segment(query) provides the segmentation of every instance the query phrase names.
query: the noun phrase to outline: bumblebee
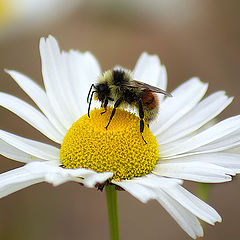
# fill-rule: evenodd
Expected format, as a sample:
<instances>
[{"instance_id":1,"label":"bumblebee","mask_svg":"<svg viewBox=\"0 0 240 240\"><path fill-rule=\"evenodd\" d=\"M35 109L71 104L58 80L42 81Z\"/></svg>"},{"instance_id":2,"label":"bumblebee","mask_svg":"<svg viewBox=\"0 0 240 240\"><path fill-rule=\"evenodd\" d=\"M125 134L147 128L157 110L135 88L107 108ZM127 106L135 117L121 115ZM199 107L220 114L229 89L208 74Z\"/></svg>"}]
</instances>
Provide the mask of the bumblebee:
<instances>
[{"instance_id":1,"label":"bumblebee","mask_svg":"<svg viewBox=\"0 0 240 240\"><path fill-rule=\"evenodd\" d=\"M138 109L140 121L140 133L142 134L144 129L144 121L148 124L155 119L158 113L158 107L159 105L157 93L163 94L169 97L173 96L172 95L163 90L158 88L139 81L133 80L131 72L125 70L119 69L107 70L103 75L98 78L98 84L92 84L88 94L87 101L89 104L88 111L88 115L90 119L90 108L93 96L95 93L95 98L101 102L101 106L105 109L101 114L106 113L108 104L112 102L114 105L108 124L106 125L106 129L107 129L116 111L119 106L126 106L135 107ZM146 142L142 135L143 140L146 144Z\"/></svg>"}]
</instances>

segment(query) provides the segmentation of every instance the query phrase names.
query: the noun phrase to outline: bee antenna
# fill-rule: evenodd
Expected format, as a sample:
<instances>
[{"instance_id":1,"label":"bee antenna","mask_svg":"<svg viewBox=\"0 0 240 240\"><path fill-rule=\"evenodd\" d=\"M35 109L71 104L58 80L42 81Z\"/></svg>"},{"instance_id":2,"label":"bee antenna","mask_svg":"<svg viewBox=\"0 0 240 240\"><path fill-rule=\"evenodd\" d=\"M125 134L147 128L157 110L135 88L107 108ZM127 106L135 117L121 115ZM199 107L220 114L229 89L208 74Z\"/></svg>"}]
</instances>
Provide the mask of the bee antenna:
<instances>
[{"instance_id":1,"label":"bee antenna","mask_svg":"<svg viewBox=\"0 0 240 240\"><path fill-rule=\"evenodd\" d=\"M88 109L88 116L90 119L90 108L93 96L94 93L98 91L92 91L90 98ZM90 93L89 92L89 94L90 94Z\"/></svg>"},{"instance_id":2,"label":"bee antenna","mask_svg":"<svg viewBox=\"0 0 240 240\"><path fill-rule=\"evenodd\" d=\"M92 84L88 93L87 99L87 103L89 103L89 99L90 95L91 92L93 87L95 87L94 84Z\"/></svg>"}]
</instances>

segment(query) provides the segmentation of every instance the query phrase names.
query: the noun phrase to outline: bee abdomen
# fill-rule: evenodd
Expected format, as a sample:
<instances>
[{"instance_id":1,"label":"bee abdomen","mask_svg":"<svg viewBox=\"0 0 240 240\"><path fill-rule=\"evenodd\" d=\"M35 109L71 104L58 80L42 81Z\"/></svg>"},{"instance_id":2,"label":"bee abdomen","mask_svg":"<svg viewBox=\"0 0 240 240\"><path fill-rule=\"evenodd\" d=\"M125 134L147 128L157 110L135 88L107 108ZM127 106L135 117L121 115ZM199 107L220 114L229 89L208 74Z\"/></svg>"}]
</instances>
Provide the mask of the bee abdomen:
<instances>
[{"instance_id":1,"label":"bee abdomen","mask_svg":"<svg viewBox=\"0 0 240 240\"><path fill-rule=\"evenodd\" d=\"M144 106L148 109L150 110L155 108L158 107L158 99L157 95L153 93L150 91L145 91L142 97L143 106Z\"/></svg>"},{"instance_id":2,"label":"bee abdomen","mask_svg":"<svg viewBox=\"0 0 240 240\"><path fill-rule=\"evenodd\" d=\"M145 91L142 97L143 108L144 110L145 116L144 118L146 122L150 122L156 118L158 113L158 98L157 94L154 93L150 91Z\"/></svg>"},{"instance_id":3,"label":"bee abdomen","mask_svg":"<svg viewBox=\"0 0 240 240\"><path fill-rule=\"evenodd\" d=\"M144 108L144 115L145 113L144 118L144 120L148 123L152 121L156 118L158 114L158 110L160 110L156 107L154 108L149 110L149 109Z\"/></svg>"}]
</instances>

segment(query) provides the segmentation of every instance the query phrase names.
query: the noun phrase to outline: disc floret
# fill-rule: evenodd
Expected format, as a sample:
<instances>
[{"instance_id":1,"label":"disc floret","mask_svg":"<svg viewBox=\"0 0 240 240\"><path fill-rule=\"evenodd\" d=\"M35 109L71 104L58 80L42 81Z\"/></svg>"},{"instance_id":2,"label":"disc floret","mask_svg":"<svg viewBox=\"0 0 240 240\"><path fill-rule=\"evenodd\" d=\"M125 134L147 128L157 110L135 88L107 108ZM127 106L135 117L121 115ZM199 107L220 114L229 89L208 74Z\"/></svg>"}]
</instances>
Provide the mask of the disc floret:
<instances>
[{"instance_id":1,"label":"disc floret","mask_svg":"<svg viewBox=\"0 0 240 240\"><path fill-rule=\"evenodd\" d=\"M124 179L130 179L134 177L139 177L150 173L154 168L159 158L158 143L148 127L145 127L143 134L147 144L143 141L139 128L139 118L133 114L119 108L107 130L105 127L108 123L112 108L108 107L106 114L101 114L104 109L95 109L90 112L90 119L86 114L73 124L66 134L61 147L60 157L63 167L68 168L87 168L99 172L104 172L109 171L113 172L113 179L117 181Z\"/></svg>"}]
</instances>

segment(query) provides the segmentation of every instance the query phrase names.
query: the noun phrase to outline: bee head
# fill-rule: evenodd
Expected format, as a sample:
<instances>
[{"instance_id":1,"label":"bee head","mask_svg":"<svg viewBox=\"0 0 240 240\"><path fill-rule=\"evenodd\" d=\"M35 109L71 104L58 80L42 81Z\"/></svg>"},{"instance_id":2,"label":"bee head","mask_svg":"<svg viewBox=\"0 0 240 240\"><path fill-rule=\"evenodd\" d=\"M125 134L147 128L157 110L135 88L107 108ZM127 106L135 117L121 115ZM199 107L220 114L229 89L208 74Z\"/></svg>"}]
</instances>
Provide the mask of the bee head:
<instances>
[{"instance_id":1,"label":"bee head","mask_svg":"<svg viewBox=\"0 0 240 240\"><path fill-rule=\"evenodd\" d=\"M100 83L96 85L95 88L96 92L96 96L99 101L103 101L110 95L110 91L109 86L105 83Z\"/></svg>"}]
</instances>

